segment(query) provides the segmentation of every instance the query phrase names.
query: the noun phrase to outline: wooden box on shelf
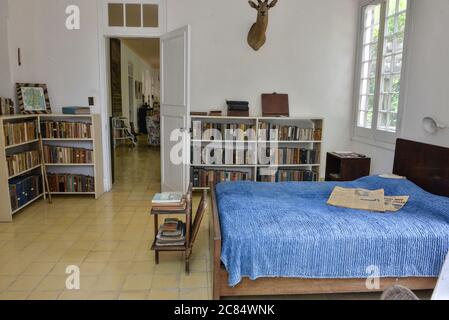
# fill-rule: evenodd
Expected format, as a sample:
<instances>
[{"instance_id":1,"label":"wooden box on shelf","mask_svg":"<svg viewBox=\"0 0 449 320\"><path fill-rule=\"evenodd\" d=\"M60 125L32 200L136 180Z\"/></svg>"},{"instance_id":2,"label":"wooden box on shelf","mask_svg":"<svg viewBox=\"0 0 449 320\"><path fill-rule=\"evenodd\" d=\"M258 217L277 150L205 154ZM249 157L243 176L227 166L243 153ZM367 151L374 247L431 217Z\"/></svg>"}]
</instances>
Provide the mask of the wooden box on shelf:
<instances>
[{"instance_id":1,"label":"wooden box on shelf","mask_svg":"<svg viewBox=\"0 0 449 320\"><path fill-rule=\"evenodd\" d=\"M370 174L371 159L363 155L358 154L354 153L337 153L333 152L327 154L326 169L326 181L352 181L360 178L365 176L369 176Z\"/></svg>"}]
</instances>

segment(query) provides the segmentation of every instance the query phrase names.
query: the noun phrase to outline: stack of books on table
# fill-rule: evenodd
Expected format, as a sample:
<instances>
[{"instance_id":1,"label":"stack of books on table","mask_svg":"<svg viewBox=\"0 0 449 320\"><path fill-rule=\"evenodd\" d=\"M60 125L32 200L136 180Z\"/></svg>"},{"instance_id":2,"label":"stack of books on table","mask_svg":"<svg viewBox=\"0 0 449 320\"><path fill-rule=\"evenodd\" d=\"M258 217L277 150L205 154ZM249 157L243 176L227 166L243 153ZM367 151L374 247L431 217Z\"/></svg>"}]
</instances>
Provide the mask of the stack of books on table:
<instances>
[{"instance_id":1,"label":"stack of books on table","mask_svg":"<svg viewBox=\"0 0 449 320\"><path fill-rule=\"evenodd\" d=\"M160 228L157 236L156 243L157 246L181 246L185 245L186 239L186 226L183 222L176 218L169 218L165 220L165 223Z\"/></svg>"},{"instance_id":2,"label":"stack of books on table","mask_svg":"<svg viewBox=\"0 0 449 320\"><path fill-rule=\"evenodd\" d=\"M155 195L152 202L152 207L154 211L174 212L181 211L185 211L187 206L186 198L185 198L184 194L180 193L161 193Z\"/></svg>"}]
</instances>

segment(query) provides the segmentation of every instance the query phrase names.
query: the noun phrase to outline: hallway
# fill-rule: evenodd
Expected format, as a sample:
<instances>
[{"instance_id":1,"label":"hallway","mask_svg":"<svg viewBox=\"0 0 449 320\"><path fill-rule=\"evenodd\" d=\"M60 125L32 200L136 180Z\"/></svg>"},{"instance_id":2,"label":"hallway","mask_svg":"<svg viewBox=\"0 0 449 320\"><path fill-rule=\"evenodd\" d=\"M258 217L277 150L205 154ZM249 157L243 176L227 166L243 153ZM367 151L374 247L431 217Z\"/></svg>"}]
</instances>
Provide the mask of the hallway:
<instances>
[{"instance_id":1,"label":"hallway","mask_svg":"<svg viewBox=\"0 0 449 320\"><path fill-rule=\"evenodd\" d=\"M191 275L185 275L182 255L178 253L169 253L161 254L161 265L154 265L154 254L149 249L154 238L153 223L150 214L152 195L160 190L160 164L159 151L143 145L135 149L124 147L118 149L116 181L112 192L106 194L98 200L87 197L55 197L52 206L42 200L15 216L12 224L0 224L0 299L181 299L207 299L211 297L211 279L208 246L208 220L206 216L198 238L191 263ZM81 288L77 291L66 290L66 268L70 265L80 266Z\"/></svg>"}]
</instances>

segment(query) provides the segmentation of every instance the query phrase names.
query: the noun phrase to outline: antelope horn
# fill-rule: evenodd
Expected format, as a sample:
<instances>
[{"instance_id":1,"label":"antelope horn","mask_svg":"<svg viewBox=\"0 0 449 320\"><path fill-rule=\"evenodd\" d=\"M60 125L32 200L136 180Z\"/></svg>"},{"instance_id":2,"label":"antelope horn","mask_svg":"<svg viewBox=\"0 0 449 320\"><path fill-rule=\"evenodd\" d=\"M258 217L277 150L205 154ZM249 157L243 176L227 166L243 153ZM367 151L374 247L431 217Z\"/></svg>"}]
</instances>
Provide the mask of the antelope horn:
<instances>
[{"instance_id":1,"label":"antelope horn","mask_svg":"<svg viewBox=\"0 0 449 320\"><path fill-rule=\"evenodd\" d=\"M278 0L273 0L268 6L269 8L273 8L277 4ZM267 0L267 4L268 2L270 0Z\"/></svg>"}]
</instances>

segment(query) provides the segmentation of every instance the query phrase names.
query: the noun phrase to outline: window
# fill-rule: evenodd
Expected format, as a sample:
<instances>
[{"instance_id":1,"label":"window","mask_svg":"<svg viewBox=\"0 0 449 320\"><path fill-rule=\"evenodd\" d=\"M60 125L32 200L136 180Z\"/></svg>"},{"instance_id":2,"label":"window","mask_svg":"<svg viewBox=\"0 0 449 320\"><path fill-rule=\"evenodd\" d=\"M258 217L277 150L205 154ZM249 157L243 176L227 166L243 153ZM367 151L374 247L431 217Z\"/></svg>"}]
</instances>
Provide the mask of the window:
<instances>
[{"instance_id":1,"label":"window","mask_svg":"<svg viewBox=\"0 0 449 320\"><path fill-rule=\"evenodd\" d=\"M388 143L395 137L398 129L401 101L401 80L403 65L403 53L407 18L408 0L376 0L363 7L361 29L359 63L357 68L359 83L357 95L357 112L356 135L374 138L384 137Z\"/></svg>"},{"instance_id":2,"label":"window","mask_svg":"<svg viewBox=\"0 0 449 320\"><path fill-rule=\"evenodd\" d=\"M103 0L103 18L105 30L105 34L129 36L138 36L142 35L147 36L159 36L165 32L166 28L166 0Z\"/></svg>"}]
</instances>

